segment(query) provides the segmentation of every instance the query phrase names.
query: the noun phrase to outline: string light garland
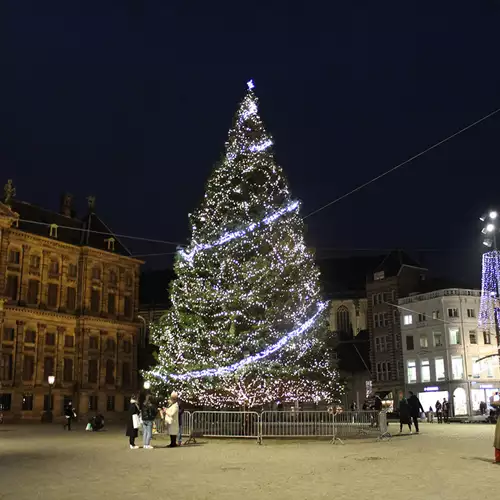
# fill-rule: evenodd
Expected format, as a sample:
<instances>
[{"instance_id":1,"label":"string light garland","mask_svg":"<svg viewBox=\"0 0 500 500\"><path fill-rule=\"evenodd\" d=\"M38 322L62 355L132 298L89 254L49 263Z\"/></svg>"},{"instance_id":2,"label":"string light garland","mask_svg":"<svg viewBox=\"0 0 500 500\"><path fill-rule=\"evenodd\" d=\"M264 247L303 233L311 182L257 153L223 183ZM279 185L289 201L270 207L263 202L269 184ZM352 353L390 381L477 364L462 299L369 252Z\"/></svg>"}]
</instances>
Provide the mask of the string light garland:
<instances>
[{"instance_id":1,"label":"string light garland","mask_svg":"<svg viewBox=\"0 0 500 500\"><path fill-rule=\"evenodd\" d=\"M495 330L495 313L497 317L497 321L500 321L499 299L498 295L500 275L500 254L497 250L483 253L482 262L482 277L480 310L478 320L478 327L487 330Z\"/></svg>"},{"instance_id":2,"label":"string light garland","mask_svg":"<svg viewBox=\"0 0 500 500\"><path fill-rule=\"evenodd\" d=\"M243 229L229 233L224 234L223 236L213 243L209 244L195 244L191 250L180 250L180 254L187 262L192 262L196 254L201 251L210 249L228 242L237 238L240 238L260 227L271 223L283 215L291 211L296 210L299 206L299 201L295 201L266 217L259 223L253 223Z\"/></svg>"},{"instance_id":3,"label":"string light garland","mask_svg":"<svg viewBox=\"0 0 500 500\"><path fill-rule=\"evenodd\" d=\"M314 323L328 304L323 302L318 305L318 309L316 313L299 327L283 336L279 341L260 352L252 356L247 357L234 364L227 366L189 372L184 374L175 374L163 375L159 372L153 370L152 375L162 379L166 381L170 378L176 380L189 380L195 378L200 378L225 375L237 371L245 366L256 362L266 358L280 349L291 340L307 331Z\"/></svg>"},{"instance_id":4,"label":"string light garland","mask_svg":"<svg viewBox=\"0 0 500 500\"><path fill-rule=\"evenodd\" d=\"M334 359L325 340L327 306L321 295L319 271L315 264L313 252L307 249L304 239L304 224L299 213L299 202L293 200L282 170L275 162L272 151L272 139L265 129L260 117L253 82L249 81L247 92L238 109L225 146L225 154L209 178L202 203L189 217L192 230L191 245L180 251L174 265L177 278L171 283L170 294L172 306L160 322L152 325L150 332L152 342L159 346L157 366L144 375L159 392L175 389L186 402L215 408L258 405L274 402L336 402L343 392Z\"/></svg>"}]
</instances>

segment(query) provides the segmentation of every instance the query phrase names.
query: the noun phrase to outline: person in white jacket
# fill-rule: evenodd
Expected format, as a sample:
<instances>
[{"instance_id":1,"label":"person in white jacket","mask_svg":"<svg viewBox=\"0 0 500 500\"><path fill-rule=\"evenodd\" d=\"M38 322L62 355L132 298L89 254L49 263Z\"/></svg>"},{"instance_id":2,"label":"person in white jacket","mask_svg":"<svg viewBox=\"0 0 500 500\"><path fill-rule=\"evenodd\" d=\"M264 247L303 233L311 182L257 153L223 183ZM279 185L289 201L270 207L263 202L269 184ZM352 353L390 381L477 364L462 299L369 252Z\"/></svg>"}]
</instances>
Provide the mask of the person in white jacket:
<instances>
[{"instance_id":1,"label":"person in white jacket","mask_svg":"<svg viewBox=\"0 0 500 500\"><path fill-rule=\"evenodd\" d=\"M167 409L165 413L165 419L167 426L167 431L170 436L171 442L169 447L172 448L177 446L177 436L179 432L179 414L178 395L176 392L172 392L170 399L172 403Z\"/></svg>"}]
</instances>

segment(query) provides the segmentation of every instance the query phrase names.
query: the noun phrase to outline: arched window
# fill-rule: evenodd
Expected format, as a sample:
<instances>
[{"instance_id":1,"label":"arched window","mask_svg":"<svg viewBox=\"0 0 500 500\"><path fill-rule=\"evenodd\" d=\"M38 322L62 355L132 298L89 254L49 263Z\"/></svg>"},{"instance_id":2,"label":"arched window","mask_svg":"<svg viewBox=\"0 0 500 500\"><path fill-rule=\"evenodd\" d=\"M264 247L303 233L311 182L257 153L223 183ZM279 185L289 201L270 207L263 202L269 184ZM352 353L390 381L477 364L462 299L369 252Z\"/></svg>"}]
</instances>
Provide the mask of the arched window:
<instances>
[{"instance_id":1,"label":"arched window","mask_svg":"<svg viewBox=\"0 0 500 500\"><path fill-rule=\"evenodd\" d=\"M337 331L349 333L351 330L351 325L349 312L347 308L342 305L337 309L336 316Z\"/></svg>"},{"instance_id":2,"label":"arched window","mask_svg":"<svg viewBox=\"0 0 500 500\"><path fill-rule=\"evenodd\" d=\"M114 384L114 367L115 369L114 361L110 359L109 358L106 362L106 383L109 384Z\"/></svg>"}]
</instances>

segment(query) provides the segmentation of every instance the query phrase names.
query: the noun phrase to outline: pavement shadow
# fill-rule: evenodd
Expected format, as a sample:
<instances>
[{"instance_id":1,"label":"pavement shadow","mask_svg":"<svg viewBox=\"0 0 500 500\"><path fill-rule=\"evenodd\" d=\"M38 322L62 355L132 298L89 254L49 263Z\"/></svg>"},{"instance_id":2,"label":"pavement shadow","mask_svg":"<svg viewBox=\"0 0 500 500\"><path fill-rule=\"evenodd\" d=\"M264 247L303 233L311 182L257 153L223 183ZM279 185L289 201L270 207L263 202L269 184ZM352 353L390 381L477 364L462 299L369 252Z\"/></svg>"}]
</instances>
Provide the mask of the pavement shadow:
<instances>
[{"instance_id":1,"label":"pavement shadow","mask_svg":"<svg viewBox=\"0 0 500 500\"><path fill-rule=\"evenodd\" d=\"M489 459L482 457L460 457L464 460L475 461L479 461L492 464L495 465L500 465L494 462L493 459Z\"/></svg>"}]
</instances>

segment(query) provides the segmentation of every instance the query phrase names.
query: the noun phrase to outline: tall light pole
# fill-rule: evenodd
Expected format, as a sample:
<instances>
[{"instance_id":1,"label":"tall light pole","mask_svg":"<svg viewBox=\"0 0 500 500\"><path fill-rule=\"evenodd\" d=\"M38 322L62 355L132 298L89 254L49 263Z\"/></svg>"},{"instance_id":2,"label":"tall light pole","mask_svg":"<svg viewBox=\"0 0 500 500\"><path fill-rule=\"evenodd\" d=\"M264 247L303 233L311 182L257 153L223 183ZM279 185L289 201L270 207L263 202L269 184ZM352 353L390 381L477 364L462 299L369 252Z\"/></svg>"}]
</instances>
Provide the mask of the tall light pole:
<instances>
[{"instance_id":1,"label":"tall light pole","mask_svg":"<svg viewBox=\"0 0 500 500\"><path fill-rule=\"evenodd\" d=\"M48 378L49 391L48 398L48 406L47 421L51 423L53 419L52 406L52 388L55 382L55 376L51 375Z\"/></svg>"},{"instance_id":2,"label":"tall light pole","mask_svg":"<svg viewBox=\"0 0 500 500\"><path fill-rule=\"evenodd\" d=\"M489 248L493 248L493 250L489 252L492 256L493 264L493 289L488 290L493 300L493 312L495 329L497 344L499 362L500 364L500 327L499 323L500 305L500 298L499 281L500 277L498 273L500 270L500 256L497 247L497 240L496 235L499 230L499 227L497 221L499 215L496 210L492 210L480 217L480 220L485 223L481 233L484 234L483 245ZM483 258L483 267L485 267L484 259L486 255ZM484 276L485 269L483 269L483 274ZM481 293L485 293L484 289Z\"/></svg>"}]
</instances>

